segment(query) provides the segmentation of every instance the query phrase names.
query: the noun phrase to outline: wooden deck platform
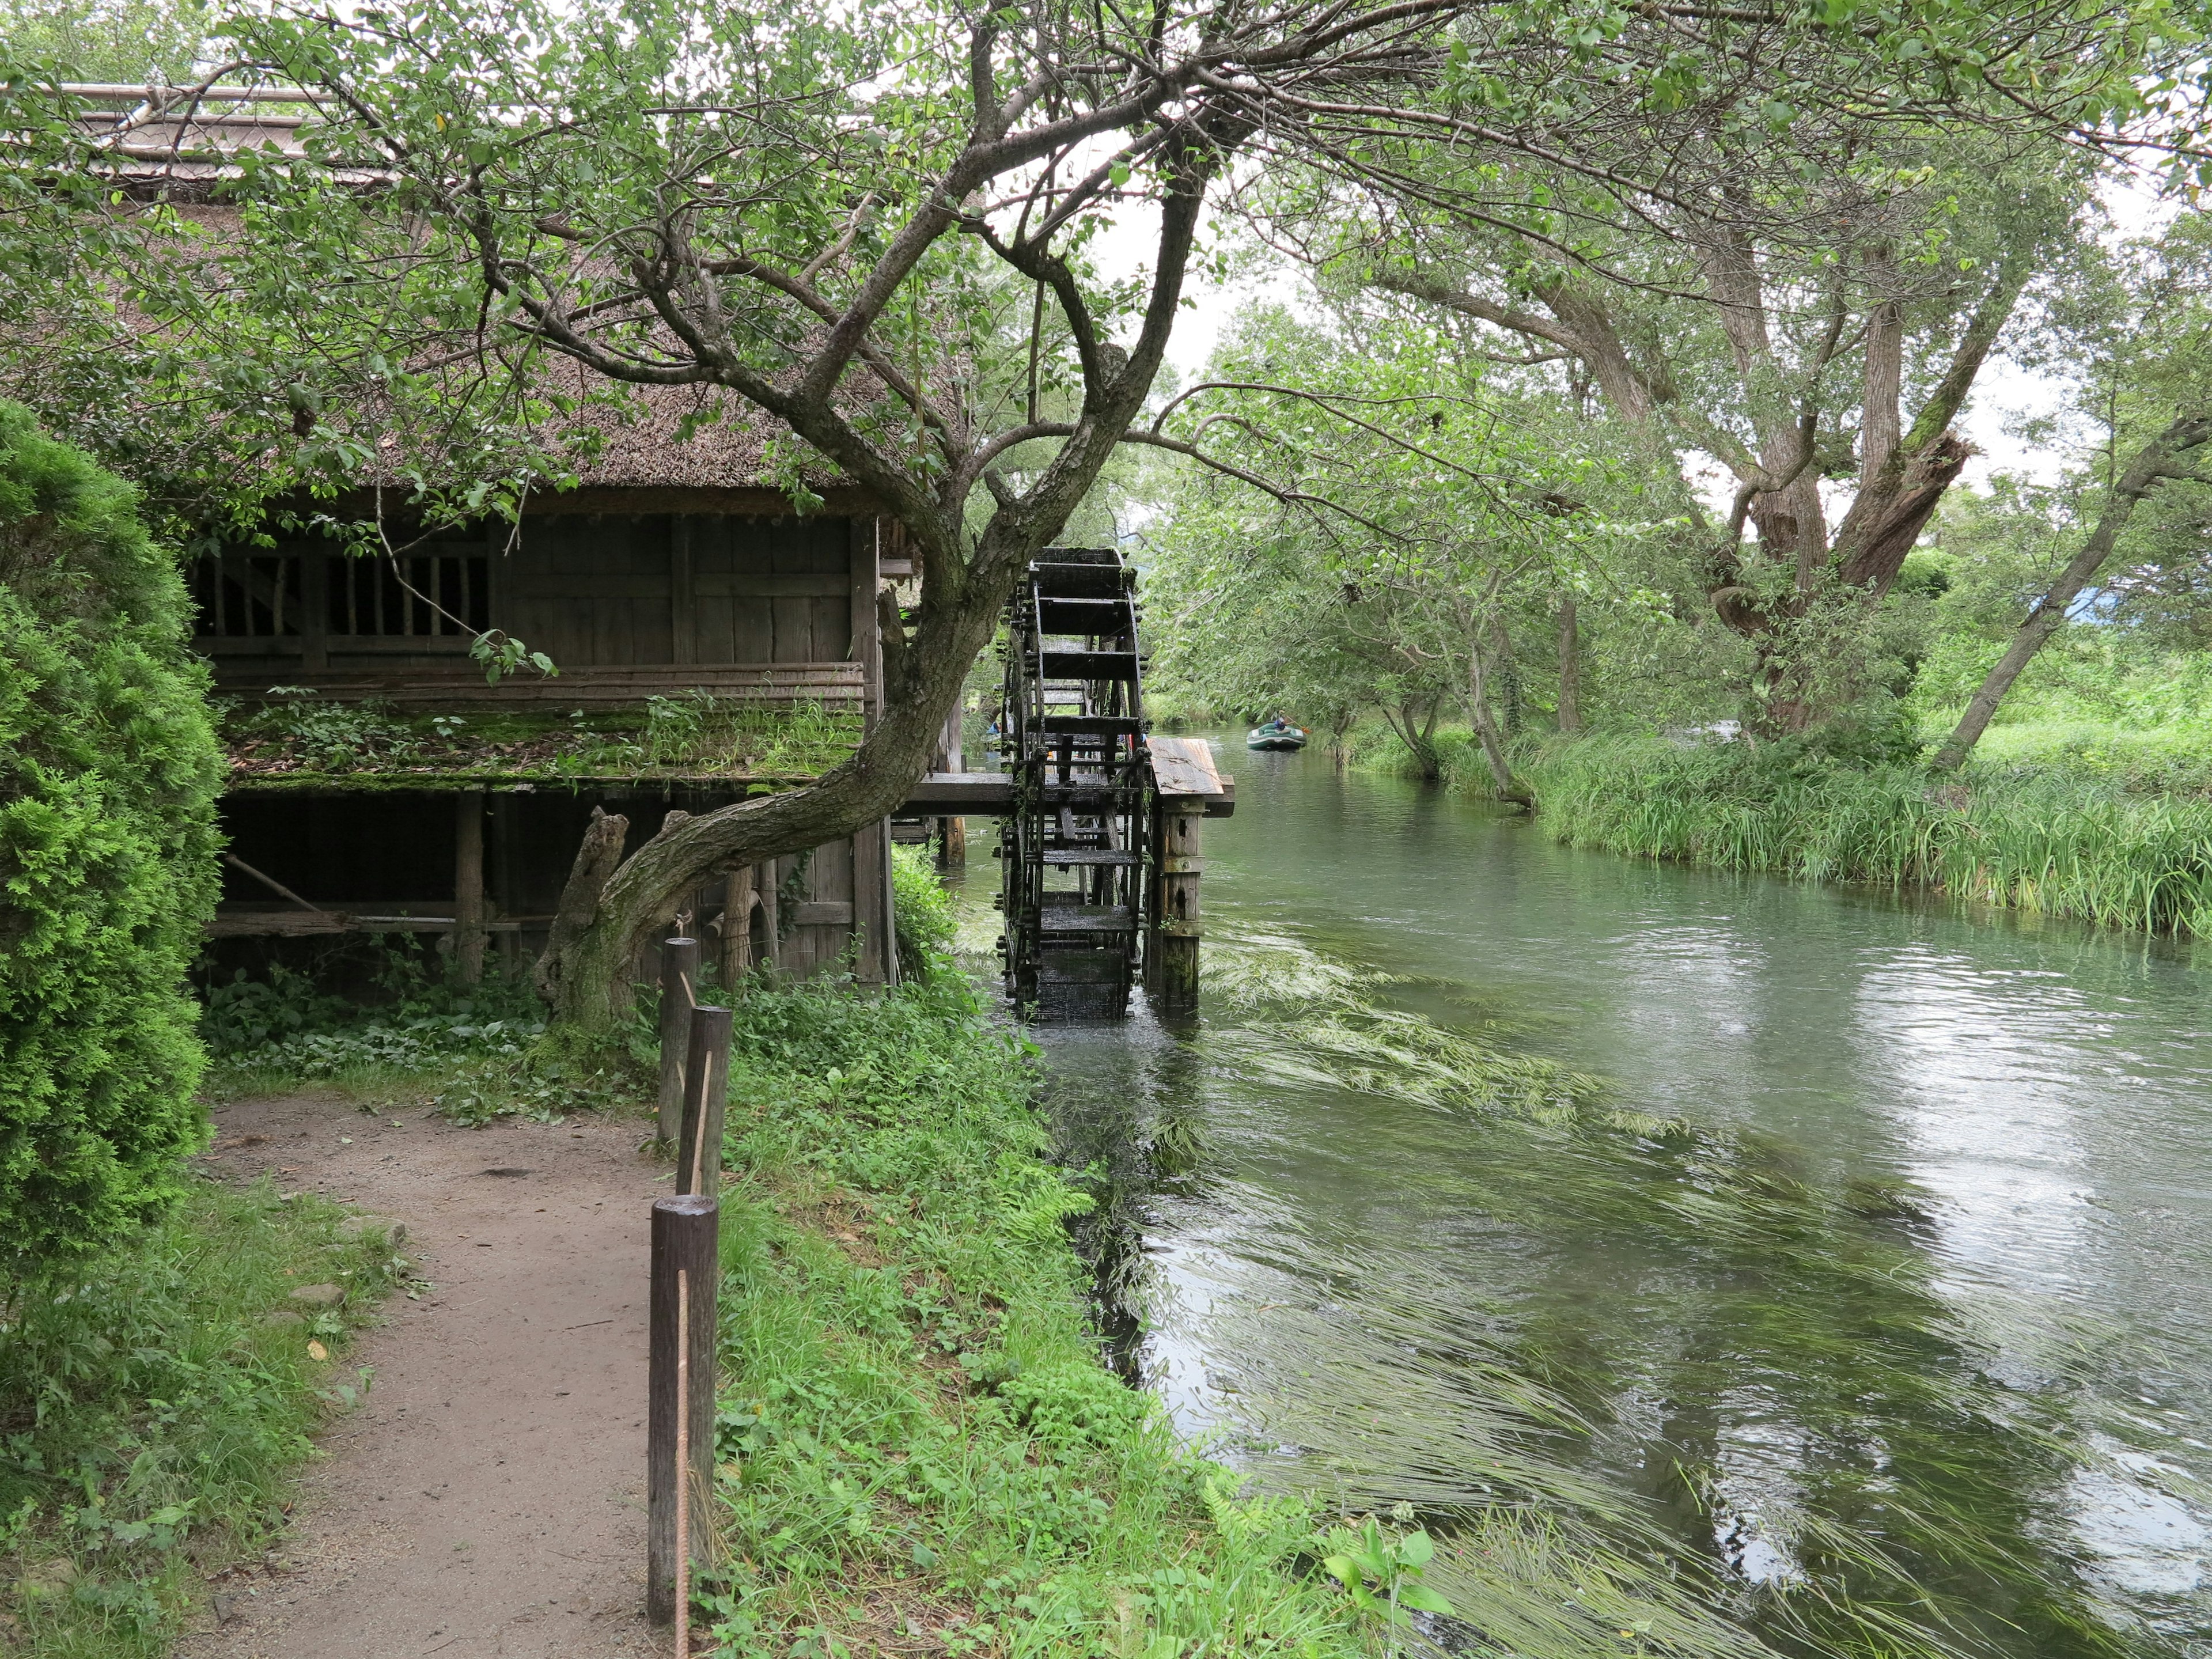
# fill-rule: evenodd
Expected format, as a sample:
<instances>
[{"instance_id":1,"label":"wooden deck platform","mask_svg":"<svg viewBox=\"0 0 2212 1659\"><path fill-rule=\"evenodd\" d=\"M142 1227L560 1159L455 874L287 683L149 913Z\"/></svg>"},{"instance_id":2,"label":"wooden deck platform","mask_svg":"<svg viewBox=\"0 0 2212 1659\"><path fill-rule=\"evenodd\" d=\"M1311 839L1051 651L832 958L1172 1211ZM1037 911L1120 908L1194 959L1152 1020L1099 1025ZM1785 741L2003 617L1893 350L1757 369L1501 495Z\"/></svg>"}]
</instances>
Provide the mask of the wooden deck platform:
<instances>
[{"instance_id":1,"label":"wooden deck platform","mask_svg":"<svg viewBox=\"0 0 2212 1659\"><path fill-rule=\"evenodd\" d=\"M932 773L923 776L899 810L900 816L1005 816L1012 811L1012 779L1006 773ZM1171 798L1202 803L1202 816L1222 818L1234 814L1235 804L1234 779L1217 777L1218 790Z\"/></svg>"}]
</instances>

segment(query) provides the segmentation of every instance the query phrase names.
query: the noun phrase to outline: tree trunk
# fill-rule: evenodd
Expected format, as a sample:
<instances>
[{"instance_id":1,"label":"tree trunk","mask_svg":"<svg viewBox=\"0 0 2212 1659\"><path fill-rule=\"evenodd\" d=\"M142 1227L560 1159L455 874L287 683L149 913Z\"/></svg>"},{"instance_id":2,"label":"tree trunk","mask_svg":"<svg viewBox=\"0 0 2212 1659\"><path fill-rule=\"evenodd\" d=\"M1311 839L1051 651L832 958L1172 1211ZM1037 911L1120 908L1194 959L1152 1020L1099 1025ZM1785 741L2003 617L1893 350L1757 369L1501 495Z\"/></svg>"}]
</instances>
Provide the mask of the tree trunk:
<instances>
[{"instance_id":1,"label":"tree trunk","mask_svg":"<svg viewBox=\"0 0 2212 1659\"><path fill-rule=\"evenodd\" d=\"M1561 600L1559 614L1559 689L1556 720L1558 731L1567 735L1581 731L1579 641L1577 606L1574 598L1569 597Z\"/></svg>"},{"instance_id":2,"label":"tree trunk","mask_svg":"<svg viewBox=\"0 0 2212 1659\"><path fill-rule=\"evenodd\" d=\"M1417 729L1413 704L1402 702L1395 713L1387 707L1383 712L1386 721L1407 747L1414 760L1419 780L1428 784L1441 781L1442 771L1440 758L1433 740L1437 715L1437 703L1431 702L1425 719Z\"/></svg>"},{"instance_id":3,"label":"tree trunk","mask_svg":"<svg viewBox=\"0 0 2212 1659\"><path fill-rule=\"evenodd\" d=\"M557 904L546 949L535 970L538 994L550 1001L557 1000L559 966L590 930L598 909L599 895L620 862L629 822L625 816L606 814L600 806L593 806L576 856Z\"/></svg>"},{"instance_id":4,"label":"tree trunk","mask_svg":"<svg viewBox=\"0 0 2212 1659\"><path fill-rule=\"evenodd\" d=\"M584 915L580 878L596 873L588 925L556 926L538 969L538 984L562 1020L595 1032L611 1029L629 1004L630 965L670 898L703 884L730 864L751 864L847 837L898 808L930 763L969 666L989 641L1018 565L1007 560L1002 581L987 582L973 573L957 597L925 610L921 632L887 653L885 707L855 754L811 784L774 795L750 798L664 829L618 867L580 865L562 899L562 915Z\"/></svg>"},{"instance_id":5,"label":"tree trunk","mask_svg":"<svg viewBox=\"0 0 2212 1659\"><path fill-rule=\"evenodd\" d=\"M1480 644L1469 647L1469 684L1468 714L1493 781L1494 793L1499 799L1527 807L1534 805L1534 796L1512 772L1505 751L1504 740L1486 696L1487 668Z\"/></svg>"},{"instance_id":6,"label":"tree trunk","mask_svg":"<svg viewBox=\"0 0 2212 1659\"><path fill-rule=\"evenodd\" d=\"M1493 616L1490 625L1491 642L1496 656L1503 708L1503 728L1508 738L1517 738L1522 730L1524 711L1522 683L1510 639L1501 617Z\"/></svg>"},{"instance_id":7,"label":"tree trunk","mask_svg":"<svg viewBox=\"0 0 2212 1659\"><path fill-rule=\"evenodd\" d=\"M1991 669L1930 765L1940 773L1954 770L1962 763L1988 726L2003 697L2031 660L2064 620L2070 605L2101 568L2138 503L2166 477L2175 476L2172 465L2182 454L2203 444L2212 434L2212 417L2183 414L2137 453L2117 485L2090 537L2049 589L2031 609L1999 663Z\"/></svg>"}]
</instances>

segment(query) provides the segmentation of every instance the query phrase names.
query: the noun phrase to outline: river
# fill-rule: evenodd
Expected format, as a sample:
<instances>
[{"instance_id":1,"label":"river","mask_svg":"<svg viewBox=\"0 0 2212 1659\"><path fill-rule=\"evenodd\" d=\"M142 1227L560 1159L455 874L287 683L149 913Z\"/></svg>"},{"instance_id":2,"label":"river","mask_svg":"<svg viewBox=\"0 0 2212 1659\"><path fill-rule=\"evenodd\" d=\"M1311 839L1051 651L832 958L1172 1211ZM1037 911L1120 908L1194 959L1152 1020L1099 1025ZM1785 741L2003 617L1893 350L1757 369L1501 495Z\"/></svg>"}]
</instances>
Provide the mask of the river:
<instances>
[{"instance_id":1,"label":"river","mask_svg":"<svg viewBox=\"0 0 2212 1659\"><path fill-rule=\"evenodd\" d=\"M1716 874L1559 848L1527 820L1301 757L1237 750L1237 814L1206 825L1206 978L1200 1016L1183 1027L1041 1028L1054 1116L1072 1160L1092 1168L1110 1305L1127 1362L1191 1434L1260 1485L1420 1518L1453 1541L1431 1573L1463 1616L1459 1638L1517 1652L2212 1653L2206 1481L2212 1464L2212 1069L2205 978L2184 947L1882 895ZM970 916L996 866L979 857L966 880Z\"/></svg>"}]
</instances>

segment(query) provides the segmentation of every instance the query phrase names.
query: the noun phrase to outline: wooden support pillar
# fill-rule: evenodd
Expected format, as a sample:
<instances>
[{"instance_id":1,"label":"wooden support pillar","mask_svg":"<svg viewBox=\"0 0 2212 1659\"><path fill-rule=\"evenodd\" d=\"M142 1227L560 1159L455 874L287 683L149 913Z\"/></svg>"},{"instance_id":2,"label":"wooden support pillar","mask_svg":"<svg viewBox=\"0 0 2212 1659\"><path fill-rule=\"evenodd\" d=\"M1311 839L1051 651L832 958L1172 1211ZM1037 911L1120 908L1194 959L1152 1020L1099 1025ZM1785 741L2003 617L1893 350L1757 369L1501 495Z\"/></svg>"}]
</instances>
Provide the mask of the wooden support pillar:
<instances>
[{"instance_id":1,"label":"wooden support pillar","mask_svg":"<svg viewBox=\"0 0 2212 1659\"><path fill-rule=\"evenodd\" d=\"M760 964L773 971L779 968L780 894L781 860L769 860L757 867L757 895L762 919L763 941L759 957Z\"/></svg>"},{"instance_id":2,"label":"wooden support pillar","mask_svg":"<svg viewBox=\"0 0 2212 1659\"><path fill-rule=\"evenodd\" d=\"M890 858L889 819L866 824L852 836L854 926L859 938L855 976L861 984L880 986L896 982L890 893Z\"/></svg>"},{"instance_id":3,"label":"wooden support pillar","mask_svg":"<svg viewBox=\"0 0 2212 1659\"><path fill-rule=\"evenodd\" d=\"M659 1021L659 1073L658 1099L658 1130L660 1139L673 1141L679 1131L686 1097L685 1082L690 1045L700 954L699 940L686 937L672 937L664 940L661 955Z\"/></svg>"},{"instance_id":4,"label":"wooden support pillar","mask_svg":"<svg viewBox=\"0 0 2212 1659\"><path fill-rule=\"evenodd\" d=\"M729 1009L708 1006L692 1009L676 1180L679 1194L715 1194L719 1188L732 1018Z\"/></svg>"},{"instance_id":5,"label":"wooden support pillar","mask_svg":"<svg viewBox=\"0 0 2212 1659\"><path fill-rule=\"evenodd\" d=\"M757 902L755 866L733 866L726 872L725 902L720 924L720 981L726 994L752 969L751 915Z\"/></svg>"},{"instance_id":6,"label":"wooden support pillar","mask_svg":"<svg viewBox=\"0 0 2212 1659\"><path fill-rule=\"evenodd\" d=\"M455 796L455 896L453 951L459 978L465 984L474 985L482 981L486 937L483 824L485 797L482 792L461 792Z\"/></svg>"},{"instance_id":7,"label":"wooden support pillar","mask_svg":"<svg viewBox=\"0 0 2212 1659\"><path fill-rule=\"evenodd\" d=\"M943 857L948 864L965 866L967 855L967 842L964 817L955 815L943 818Z\"/></svg>"},{"instance_id":8,"label":"wooden support pillar","mask_svg":"<svg viewBox=\"0 0 2212 1659\"><path fill-rule=\"evenodd\" d=\"M710 1537L714 1455L716 1299L719 1282L718 1202L708 1195L681 1195L658 1199L652 1206L648 1373L647 1611L653 1622L666 1625L678 1617L679 1561L704 1555Z\"/></svg>"},{"instance_id":9,"label":"wooden support pillar","mask_svg":"<svg viewBox=\"0 0 2212 1659\"><path fill-rule=\"evenodd\" d=\"M1203 868L1200 838L1200 812L1167 812L1161 819L1156 923L1152 941L1154 958L1147 978L1158 1012L1187 1015L1197 1007L1200 927L1199 882Z\"/></svg>"}]
</instances>

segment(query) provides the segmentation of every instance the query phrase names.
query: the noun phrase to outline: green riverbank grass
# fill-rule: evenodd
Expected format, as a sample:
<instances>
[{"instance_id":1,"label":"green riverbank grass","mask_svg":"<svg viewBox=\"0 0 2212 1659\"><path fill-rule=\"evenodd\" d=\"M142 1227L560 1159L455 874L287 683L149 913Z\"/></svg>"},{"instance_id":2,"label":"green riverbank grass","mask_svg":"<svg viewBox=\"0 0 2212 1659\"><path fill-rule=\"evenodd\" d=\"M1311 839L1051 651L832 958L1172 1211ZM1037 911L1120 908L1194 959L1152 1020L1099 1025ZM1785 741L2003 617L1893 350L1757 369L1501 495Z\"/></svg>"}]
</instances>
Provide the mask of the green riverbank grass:
<instances>
[{"instance_id":1,"label":"green riverbank grass","mask_svg":"<svg viewBox=\"0 0 2212 1659\"><path fill-rule=\"evenodd\" d=\"M1792 878L1931 890L2003 909L2148 932L2212 938L2212 736L2183 726L2136 732L2074 720L1995 728L1959 775L1938 779L1914 764L1858 765L1784 745L1675 742L1646 734L1523 740L1514 746L1515 769L1536 793L1538 825L1569 845ZM1487 797L1491 781L1468 733L1438 733L1444 787ZM1346 763L1360 770L1412 776L1412 758L1395 735L1380 729L1358 732L1347 746Z\"/></svg>"},{"instance_id":2,"label":"green riverbank grass","mask_svg":"<svg viewBox=\"0 0 2212 1659\"><path fill-rule=\"evenodd\" d=\"M155 1659L205 1592L208 1574L268 1546L281 1528L293 1471L312 1453L307 1435L329 1415L353 1406L370 1379L344 1361L349 1335L406 1268L379 1231L349 1230L343 1209L307 1194L286 1200L265 1183L239 1190L197 1180L168 1216L60 1279L13 1286L0 1318L0 1652L59 1659ZM349 1290L343 1310L293 1311L292 1290L327 1282Z\"/></svg>"},{"instance_id":3,"label":"green riverbank grass","mask_svg":"<svg viewBox=\"0 0 2212 1659\"><path fill-rule=\"evenodd\" d=\"M1678 746L1656 738L1590 738L1533 750L1522 765L1538 795L1540 823L1553 837L1577 846L1806 879L1929 888L2002 908L2145 931L2212 937L2212 804L2198 796L2132 793L2120 779L2061 765L1978 761L1952 779L1934 779L1913 765L1858 768L1771 746L1756 751L1732 743Z\"/></svg>"},{"instance_id":4,"label":"green riverbank grass","mask_svg":"<svg viewBox=\"0 0 2212 1659\"><path fill-rule=\"evenodd\" d=\"M1127 1389L1105 1367L1085 1310L1085 1277L1063 1224L1090 1201L1050 1163L1024 1044L984 1021L966 987L945 976L873 1003L811 988L753 994L738 1013L724 1209L719 1567L707 1577L697 1604L726 1655L862 1655L899 1651L1003 1656L1355 1655L1370 1641L1334 1582L1291 1569L1312 1546L1317 1511L1300 1499L1236 1499L1237 1479L1179 1446L1153 1397Z\"/></svg>"}]
</instances>

